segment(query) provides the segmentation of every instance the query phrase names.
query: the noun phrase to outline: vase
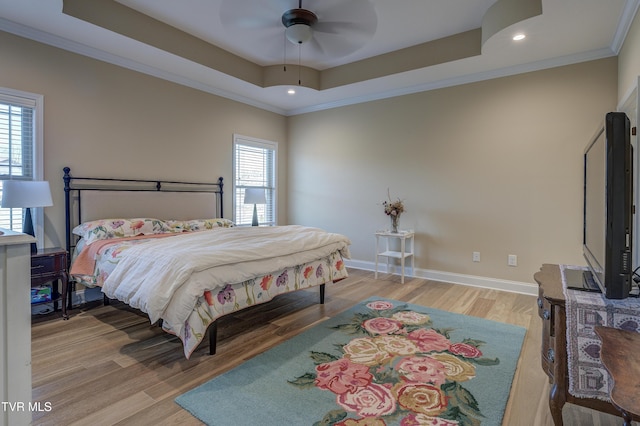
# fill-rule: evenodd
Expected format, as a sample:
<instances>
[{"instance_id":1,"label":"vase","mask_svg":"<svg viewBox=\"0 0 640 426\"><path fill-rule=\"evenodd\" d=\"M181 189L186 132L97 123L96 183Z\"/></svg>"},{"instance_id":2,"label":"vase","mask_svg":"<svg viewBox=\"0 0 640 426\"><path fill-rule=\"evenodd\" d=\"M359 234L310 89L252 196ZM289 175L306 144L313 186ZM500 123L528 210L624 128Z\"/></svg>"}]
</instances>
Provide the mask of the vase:
<instances>
[{"instance_id":1,"label":"vase","mask_svg":"<svg viewBox=\"0 0 640 426\"><path fill-rule=\"evenodd\" d=\"M400 216L399 214L397 215L390 215L391 223L391 232L396 233L398 232L398 229Z\"/></svg>"}]
</instances>

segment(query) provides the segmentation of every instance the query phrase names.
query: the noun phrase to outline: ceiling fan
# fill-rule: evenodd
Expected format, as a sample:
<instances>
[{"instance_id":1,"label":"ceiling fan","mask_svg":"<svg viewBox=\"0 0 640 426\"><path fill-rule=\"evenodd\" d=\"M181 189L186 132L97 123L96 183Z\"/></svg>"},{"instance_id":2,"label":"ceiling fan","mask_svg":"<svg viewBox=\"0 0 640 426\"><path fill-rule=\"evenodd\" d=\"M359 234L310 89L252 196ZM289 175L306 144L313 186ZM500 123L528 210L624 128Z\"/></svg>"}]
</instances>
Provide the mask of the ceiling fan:
<instances>
[{"instance_id":1,"label":"ceiling fan","mask_svg":"<svg viewBox=\"0 0 640 426\"><path fill-rule=\"evenodd\" d=\"M374 7L370 0L306 0L304 6L302 0L222 0L220 12L221 21L227 33L252 43L251 49L261 53L265 56L269 55L272 64L278 63L283 58L283 40L290 41L289 45L304 45L304 57L318 61L340 58L356 51L370 41L377 29L377 15Z\"/></svg>"},{"instance_id":2,"label":"ceiling fan","mask_svg":"<svg viewBox=\"0 0 640 426\"><path fill-rule=\"evenodd\" d=\"M309 10L302 8L302 0L299 0L298 8L285 11L281 18L282 22L286 29L285 34L286 38L291 42L295 44L301 44L307 42L312 38L313 34L312 28L318 21L316 14Z\"/></svg>"}]
</instances>

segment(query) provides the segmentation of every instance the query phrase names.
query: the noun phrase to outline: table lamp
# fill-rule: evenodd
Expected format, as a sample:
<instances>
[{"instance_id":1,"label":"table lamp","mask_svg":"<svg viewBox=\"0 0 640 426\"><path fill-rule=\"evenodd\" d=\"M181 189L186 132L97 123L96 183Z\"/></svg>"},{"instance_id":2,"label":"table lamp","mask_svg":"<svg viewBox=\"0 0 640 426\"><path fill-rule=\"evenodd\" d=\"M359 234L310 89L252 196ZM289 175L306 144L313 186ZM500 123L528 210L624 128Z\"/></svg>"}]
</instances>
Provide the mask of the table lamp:
<instances>
[{"instance_id":1,"label":"table lamp","mask_svg":"<svg viewBox=\"0 0 640 426\"><path fill-rule=\"evenodd\" d=\"M2 196L1 207L6 208L26 208L23 224L23 233L28 234L35 237L35 233L32 219L31 208L53 206L49 183L46 181L33 181L7 180L2 182ZM36 243L31 243L31 250L32 253L37 251Z\"/></svg>"},{"instance_id":2,"label":"table lamp","mask_svg":"<svg viewBox=\"0 0 640 426\"><path fill-rule=\"evenodd\" d=\"M266 204L266 200L265 191L263 188L245 188L244 204L253 204L253 215L252 226L259 226L258 220L257 211L257 204Z\"/></svg>"}]
</instances>

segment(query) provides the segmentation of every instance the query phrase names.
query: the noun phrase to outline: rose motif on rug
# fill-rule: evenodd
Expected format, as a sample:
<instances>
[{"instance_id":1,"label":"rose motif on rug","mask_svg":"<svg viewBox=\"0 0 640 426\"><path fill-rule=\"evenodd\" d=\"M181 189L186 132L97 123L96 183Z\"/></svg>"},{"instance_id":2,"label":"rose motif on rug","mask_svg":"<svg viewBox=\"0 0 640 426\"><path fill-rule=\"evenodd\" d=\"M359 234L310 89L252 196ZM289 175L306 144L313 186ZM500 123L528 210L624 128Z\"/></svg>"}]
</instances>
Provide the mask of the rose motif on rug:
<instances>
[{"instance_id":1,"label":"rose motif on rug","mask_svg":"<svg viewBox=\"0 0 640 426\"><path fill-rule=\"evenodd\" d=\"M302 388L315 388L335 394L336 408L327 412L323 419L317 419L316 425L330 425L345 426L398 424L402 426L427 425L480 425L483 415L475 397L463 384L476 378L476 366L494 366L499 364L499 358L484 358L481 347L485 342L469 337L459 341L450 340L452 329L434 327L430 315L410 310L408 305L381 300L366 303L367 311L354 314L351 321L331 327L351 337L346 344L335 345L335 353L310 351L310 357L314 365L304 374L287 381L292 385Z\"/></svg>"}]
</instances>

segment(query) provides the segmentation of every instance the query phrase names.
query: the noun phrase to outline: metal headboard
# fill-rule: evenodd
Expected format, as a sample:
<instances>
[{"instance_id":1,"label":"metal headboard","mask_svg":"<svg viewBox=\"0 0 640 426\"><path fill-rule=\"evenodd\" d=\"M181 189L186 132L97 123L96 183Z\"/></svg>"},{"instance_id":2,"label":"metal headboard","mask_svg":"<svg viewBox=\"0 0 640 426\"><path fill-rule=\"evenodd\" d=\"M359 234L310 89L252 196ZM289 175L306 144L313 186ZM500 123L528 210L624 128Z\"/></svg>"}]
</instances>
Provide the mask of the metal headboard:
<instances>
[{"instance_id":1,"label":"metal headboard","mask_svg":"<svg viewBox=\"0 0 640 426\"><path fill-rule=\"evenodd\" d=\"M81 201L82 191L133 192L179 193L210 193L215 194L215 210L218 217L223 218L223 178L219 177L216 183L202 182L193 182L158 180L102 178L72 176L70 167L64 167L64 172L65 214L66 248L69 253L76 246L72 233L72 218L77 218L79 224L82 220L82 205ZM72 210L72 201L76 201L77 209L74 216Z\"/></svg>"}]
</instances>

